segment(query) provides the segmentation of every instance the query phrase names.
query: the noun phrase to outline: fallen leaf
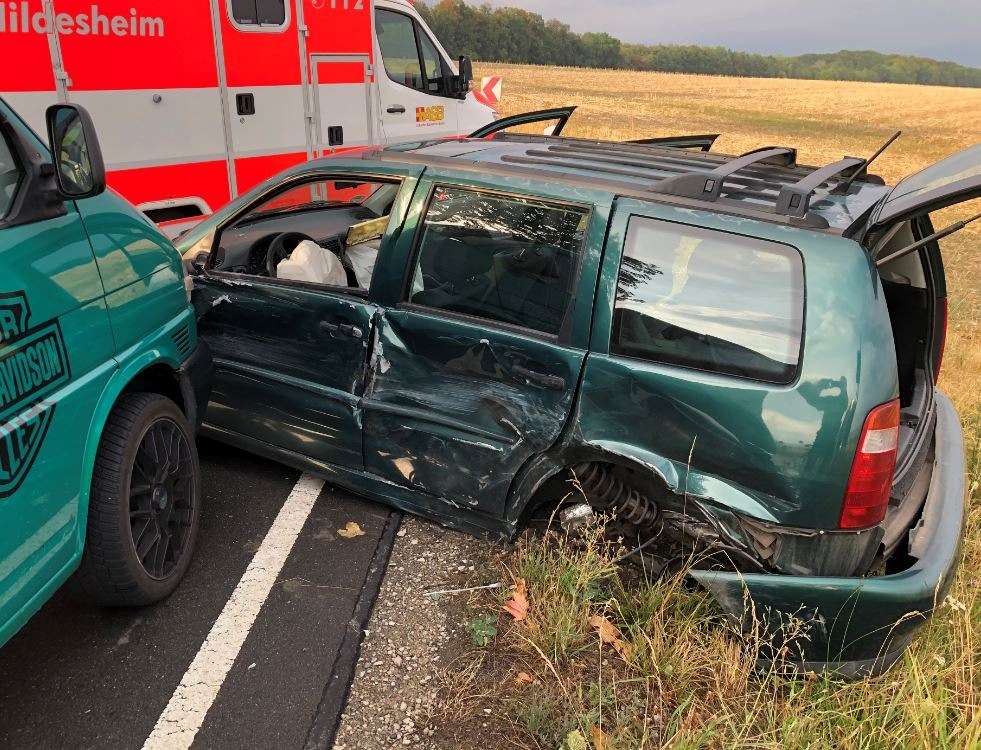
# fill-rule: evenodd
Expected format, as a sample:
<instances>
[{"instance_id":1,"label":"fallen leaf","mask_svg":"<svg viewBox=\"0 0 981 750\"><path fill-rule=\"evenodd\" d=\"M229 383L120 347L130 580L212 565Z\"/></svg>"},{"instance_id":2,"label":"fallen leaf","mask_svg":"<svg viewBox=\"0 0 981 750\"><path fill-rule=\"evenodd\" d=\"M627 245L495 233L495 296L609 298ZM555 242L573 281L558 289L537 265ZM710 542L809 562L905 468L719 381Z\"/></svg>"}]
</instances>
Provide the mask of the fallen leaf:
<instances>
[{"instance_id":1,"label":"fallen leaf","mask_svg":"<svg viewBox=\"0 0 981 750\"><path fill-rule=\"evenodd\" d=\"M504 610L508 612L517 621L525 620L529 605L527 597L526 586L524 579L519 578L511 589L511 597L504 606Z\"/></svg>"},{"instance_id":2,"label":"fallen leaf","mask_svg":"<svg viewBox=\"0 0 981 750\"><path fill-rule=\"evenodd\" d=\"M621 635L617 627L604 616L600 615L593 615L589 620L589 624L596 630L601 640L605 644L611 644L620 639Z\"/></svg>"},{"instance_id":3,"label":"fallen leaf","mask_svg":"<svg viewBox=\"0 0 981 750\"><path fill-rule=\"evenodd\" d=\"M597 632L602 643L612 645L618 654L626 661L631 661L632 657L632 647L630 643L622 639L621 634L617 627L605 617L601 615L595 615L590 618L589 623Z\"/></svg>"},{"instance_id":4,"label":"fallen leaf","mask_svg":"<svg viewBox=\"0 0 981 750\"><path fill-rule=\"evenodd\" d=\"M349 521L344 528L338 530L338 535L348 539L362 536L366 534L362 529L359 524L353 521Z\"/></svg>"},{"instance_id":5,"label":"fallen leaf","mask_svg":"<svg viewBox=\"0 0 981 750\"><path fill-rule=\"evenodd\" d=\"M522 687L526 686L535 681L528 673L524 672L519 672L515 678L515 683Z\"/></svg>"},{"instance_id":6,"label":"fallen leaf","mask_svg":"<svg viewBox=\"0 0 981 750\"><path fill-rule=\"evenodd\" d=\"M591 736L594 748L594 750L605 750L608 746L608 738L606 734L599 725L595 725L591 727Z\"/></svg>"}]
</instances>

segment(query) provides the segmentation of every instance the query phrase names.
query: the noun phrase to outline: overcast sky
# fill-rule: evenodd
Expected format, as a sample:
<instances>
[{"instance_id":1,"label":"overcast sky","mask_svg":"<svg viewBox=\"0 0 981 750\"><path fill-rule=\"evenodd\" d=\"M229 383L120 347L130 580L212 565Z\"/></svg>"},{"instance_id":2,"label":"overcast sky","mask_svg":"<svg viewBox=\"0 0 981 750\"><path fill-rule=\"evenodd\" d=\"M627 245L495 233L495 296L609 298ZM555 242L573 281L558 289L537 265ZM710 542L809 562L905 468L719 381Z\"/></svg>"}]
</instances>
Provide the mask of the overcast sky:
<instances>
[{"instance_id":1,"label":"overcast sky","mask_svg":"<svg viewBox=\"0 0 981 750\"><path fill-rule=\"evenodd\" d=\"M882 52L925 56L981 68L981 0L824 0L804 3L799 0L599 0L571 3L566 0L488 0L491 5L518 7L566 22L576 31L604 31L627 42L717 45L740 51L792 55L808 52L830 52L846 49L871 49Z\"/></svg>"}]
</instances>

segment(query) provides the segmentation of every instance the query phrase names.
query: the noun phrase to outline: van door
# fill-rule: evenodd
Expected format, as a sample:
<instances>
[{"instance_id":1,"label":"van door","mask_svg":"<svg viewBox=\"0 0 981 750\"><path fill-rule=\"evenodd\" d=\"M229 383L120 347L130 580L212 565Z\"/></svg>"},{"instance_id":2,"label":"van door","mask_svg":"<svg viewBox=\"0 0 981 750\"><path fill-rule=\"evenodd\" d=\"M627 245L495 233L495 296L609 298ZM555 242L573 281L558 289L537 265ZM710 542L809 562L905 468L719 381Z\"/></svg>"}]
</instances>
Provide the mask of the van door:
<instances>
[{"instance_id":1,"label":"van door","mask_svg":"<svg viewBox=\"0 0 981 750\"><path fill-rule=\"evenodd\" d=\"M375 30L378 54L377 75L384 139L388 143L424 140L458 134L457 116L458 100L450 95L448 89L452 68L440 52L436 43L410 14L378 7L375 12Z\"/></svg>"},{"instance_id":2,"label":"van door","mask_svg":"<svg viewBox=\"0 0 981 750\"><path fill-rule=\"evenodd\" d=\"M603 208L583 203L583 192L567 201L474 189L472 178L455 184L449 179L423 182L399 244L399 268L404 258L411 269L406 283L392 286L393 301L376 325L369 385L362 401L366 471L439 500L500 517L514 477L528 459L550 448L559 437L571 410L585 356L599 253L606 222Z\"/></svg>"},{"instance_id":3,"label":"van door","mask_svg":"<svg viewBox=\"0 0 981 750\"><path fill-rule=\"evenodd\" d=\"M371 145L377 141L374 126L376 119L373 110L370 83L370 62L368 56L336 55L312 55L311 60L312 84L314 105L315 143L316 157L328 154L337 150Z\"/></svg>"},{"instance_id":4,"label":"van door","mask_svg":"<svg viewBox=\"0 0 981 750\"><path fill-rule=\"evenodd\" d=\"M113 344L100 278L87 235L74 203L66 202L64 214L19 224L14 217L23 207L25 169L16 156L15 136L39 153L47 152L42 144L26 132L0 101L0 645L18 624L17 618L34 598L62 581L81 544L81 486L88 430L96 403L115 368Z\"/></svg>"}]
</instances>

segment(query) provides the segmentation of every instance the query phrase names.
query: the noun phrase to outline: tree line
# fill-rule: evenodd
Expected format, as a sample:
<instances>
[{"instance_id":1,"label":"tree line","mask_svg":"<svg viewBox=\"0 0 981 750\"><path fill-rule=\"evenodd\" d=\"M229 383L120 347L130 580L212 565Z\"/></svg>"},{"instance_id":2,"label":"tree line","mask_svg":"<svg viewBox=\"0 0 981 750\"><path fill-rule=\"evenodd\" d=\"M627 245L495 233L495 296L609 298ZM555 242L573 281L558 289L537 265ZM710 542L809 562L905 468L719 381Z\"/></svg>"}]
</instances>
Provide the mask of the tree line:
<instances>
[{"instance_id":1,"label":"tree line","mask_svg":"<svg viewBox=\"0 0 981 750\"><path fill-rule=\"evenodd\" d=\"M575 33L567 24L516 8L493 8L489 5L473 6L462 0L441 0L435 5L416 4L417 8L448 51L482 61L499 62L757 77L886 82L975 87L981 87L981 69L926 58L866 51L842 51L834 53L791 56L751 54L718 47L661 44L655 45L627 44L603 32Z\"/></svg>"}]
</instances>

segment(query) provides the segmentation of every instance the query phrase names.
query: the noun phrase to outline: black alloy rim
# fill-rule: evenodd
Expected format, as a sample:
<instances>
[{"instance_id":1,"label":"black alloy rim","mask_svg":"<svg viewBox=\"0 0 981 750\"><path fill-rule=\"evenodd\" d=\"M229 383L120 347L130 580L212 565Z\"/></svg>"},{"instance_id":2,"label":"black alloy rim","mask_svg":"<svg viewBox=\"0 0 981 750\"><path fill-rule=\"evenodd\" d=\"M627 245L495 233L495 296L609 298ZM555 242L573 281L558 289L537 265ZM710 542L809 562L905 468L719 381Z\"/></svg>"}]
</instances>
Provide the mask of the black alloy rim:
<instances>
[{"instance_id":1,"label":"black alloy rim","mask_svg":"<svg viewBox=\"0 0 981 750\"><path fill-rule=\"evenodd\" d=\"M137 557L146 573L152 578L162 580L169 576L177 566L185 549L191 531L195 500L193 462L190 444L178 424L168 418L160 418L149 426L143 436L137 450L131 473L129 508L132 538Z\"/></svg>"}]
</instances>

